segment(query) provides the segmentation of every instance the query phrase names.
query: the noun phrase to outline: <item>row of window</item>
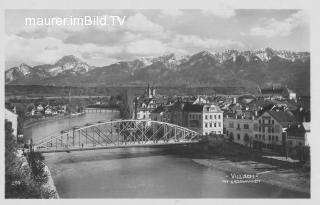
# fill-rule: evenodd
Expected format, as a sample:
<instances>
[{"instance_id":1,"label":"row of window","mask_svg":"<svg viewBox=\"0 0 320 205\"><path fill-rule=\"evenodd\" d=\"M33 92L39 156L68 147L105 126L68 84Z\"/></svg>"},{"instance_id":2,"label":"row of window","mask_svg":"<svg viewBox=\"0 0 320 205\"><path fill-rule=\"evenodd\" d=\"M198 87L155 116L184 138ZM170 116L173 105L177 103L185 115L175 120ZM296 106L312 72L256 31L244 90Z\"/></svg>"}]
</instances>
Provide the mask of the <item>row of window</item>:
<instances>
[{"instance_id":1,"label":"row of window","mask_svg":"<svg viewBox=\"0 0 320 205\"><path fill-rule=\"evenodd\" d=\"M280 126L278 125L276 125L273 127L274 126L270 127L259 126L259 132L268 133L280 133Z\"/></svg>"},{"instance_id":2,"label":"row of window","mask_svg":"<svg viewBox=\"0 0 320 205\"><path fill-rule=\"evenodd\" d=\"M143 108L156 108L158 106L150 104L148 106L143 104L142 107Z\"/></svg>"},{"instance_id":3,"label":"row of window","mask_svg":"<svg viewBox=\"0 0 320 205\"><path fill-rule=\"evenodd\" d=\"M274 141L278 142L279 140L278 136L270 135L268 135L268 141ZM260 135L256 134L255 135L255 139L257 139L261 140L261 138L264 142L266 140L266 136L264 135L258 134Z\"/></svg>"},{"instance_id":4,"label":"row of window","mask_svg":"<svg viewBox=\"0 0 320 205\"><path fill-rule=\"evenodd\" d=\"M208 119L221 119L221 115L219 114L215 115L217 114L210 115L212 114L208 115L205 115L205 119L207 120Z\"/></svg>"},{"instance_id":5,"label":"row of window","mask_svg":"<svg viewBox=\"0 0 320 205\"><path fill-rule=\"evenodd\" d=\"M222 134L222 132L220 131L212 131L210 132L204 132L205 135L214 134Z\"/></svg>"},{"instance_id":6,"label":"row of window","mask_svg":"<svg viewBox=\"0 0 320 205\"><path fill-rule=\"evenodd\" d=\"M249 124L243 124L243 129L249 129L250 125L249 127ZM229 128L234 128L234 123L232 122L229 123ZM241 127L239 123L237 125L237 129L241 129Z\"/></svg>"},{"instance_id":7,"label":"row of window","mask_svg":"<svg viewBox=\"0 0 320 205\"><path fill-rule=\"evenodd\" d=\"M221 115L219 114L211 114L207 115L204 115L204 118L205 120L212 119L210 120L215 119L221 119ZM189 115L190 119L198 120L202 119L202 115L200 114L191 114Z\"/></svg>"},{"instance_id":8,"label":"row of window","mask_svg":"<svg viewBox=\"0 0 320 205\"><path fill-rule=\"evenodd\" d=\"M190 119L196 120L200 120L201 118L201 114L190 114Z\"/></svg>"},{"instance_id":9,"label":"row of window","mask_svg":"<svg viewBox=\"0 0 320 205\"><path fill-rule=\"evenodd\" d=\"M211 127L209 128L215 127L213 128L220 127L221 127L221 123L219 122L217 123L207 123L203 124L205 125L205 128Z\"/></svg>"},{"instance_id":10,"label":"row of window","mask_svg":"<svg viewBox=\"0 0 320 205\"><path fill-rule=\"evenodd\" d=\"M262 124L260 123L265 124L274 124L274 120L272 120L269 118L264 118L262 119L263 120L259 119L259 124Z\"/></svg>"}]
</instances>

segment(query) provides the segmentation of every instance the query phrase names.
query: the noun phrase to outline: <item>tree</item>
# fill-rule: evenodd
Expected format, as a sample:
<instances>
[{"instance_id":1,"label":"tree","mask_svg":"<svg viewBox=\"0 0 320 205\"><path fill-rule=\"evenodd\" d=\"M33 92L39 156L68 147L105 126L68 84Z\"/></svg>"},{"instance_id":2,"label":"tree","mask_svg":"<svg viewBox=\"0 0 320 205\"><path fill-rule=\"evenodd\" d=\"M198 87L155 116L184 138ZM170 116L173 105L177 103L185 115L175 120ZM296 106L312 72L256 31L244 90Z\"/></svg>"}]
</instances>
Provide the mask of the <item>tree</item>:
<instances>
[{"instance_id":1,"label":"tree","mask_svg":"<svg viewBox=\"0 0 320 205\"><path fill-rule=\"evenodd\" d=\"M29 177L29 172L23 168L22 164L23 162L18 159L17 155L17 144L13 136L12 131L12 126L11 122L5 121L5 198L41 198L40 190L31 180Z\"/></svg>"}]
</instances>

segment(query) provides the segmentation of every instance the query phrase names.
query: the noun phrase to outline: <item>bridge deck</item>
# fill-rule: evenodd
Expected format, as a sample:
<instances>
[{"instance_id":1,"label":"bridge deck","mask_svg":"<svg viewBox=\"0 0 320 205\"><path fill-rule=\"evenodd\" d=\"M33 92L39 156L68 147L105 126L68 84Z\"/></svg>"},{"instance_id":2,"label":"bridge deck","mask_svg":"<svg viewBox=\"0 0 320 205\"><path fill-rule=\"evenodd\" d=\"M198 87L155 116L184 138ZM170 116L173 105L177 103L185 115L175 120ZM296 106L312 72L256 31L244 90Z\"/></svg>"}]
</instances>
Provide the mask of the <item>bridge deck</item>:
<instances>
[{"instance_id":1,"label":"bridge deck","mask_svg":"<svg viewBox=\"0 0 320 205\"><path fill-rule=\"evenodd\" d=\"M197 141L186 141L182 142L178 142L162 143L164 142L157 143L153 143L135 144L120 145L102 146L91 147L75 148L68 148L52 149L48 149L38 150L38 152L43 153L65 152L78 151L98 150L101 149L111 149L124 148L143 147L156 147L172 145L180 145L195 144L200 143Z\"/></svg>"}]
</instances>

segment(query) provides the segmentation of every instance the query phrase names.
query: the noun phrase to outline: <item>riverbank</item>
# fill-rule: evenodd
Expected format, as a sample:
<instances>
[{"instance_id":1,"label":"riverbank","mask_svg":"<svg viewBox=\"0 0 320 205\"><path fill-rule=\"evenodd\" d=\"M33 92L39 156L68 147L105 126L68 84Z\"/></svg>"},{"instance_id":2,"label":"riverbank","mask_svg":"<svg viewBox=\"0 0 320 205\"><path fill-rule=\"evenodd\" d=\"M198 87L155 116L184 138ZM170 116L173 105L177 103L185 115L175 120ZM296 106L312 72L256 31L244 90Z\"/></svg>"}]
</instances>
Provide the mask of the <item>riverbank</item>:
<instances>
[{"instance_id":1,"label":"riverbank","mask_svg":"<svg viewBox=\"0 0 320 205\"><path fill-rule=\"evenodd\" d=\"M44 164L44 173L47 177L47 180L40 185L38 185L40 190L41 196L43 198L55 199L59 199L60 198L59 196L55 185L50 171L47 165ZM18 159L21 163L21 170L24 175L31 180L32 180L31 174L32 176L32 170L27 160L26 156L23 155L22 151L18 151L17 155Z\"/></svg>"},{"instance_id":2,"label":"riverbank","mask_svg":"<svg viewBox=\"0 0 320 205\"><path fill-rule=\"evenodd\" d=\"M195 162L199 164L207 167L212 168L225 172L240 175L247 174L252 175L256 175L257 179L261 180L261 183L265 183L294 191L302 192L310 195L310 176L308 173L297 170L291 169L282 169L276 166L255 161L250 160L237 162L232 160L221 157L217 157L212 159L191 159Z\"/></svg>"},{"instance_id":3,"label":"riverbank","mask_svg":"<svg viewBox=\"0 0 320 205\"><path fill-rule=\"evenodd\" d=\"M276 186L282 188L302 193L309 197L310 197L310 169L304 167L301 162L297 163L292 162L292 160L283 161L270 158L264 153L254 151L247 147L232 143L220 141L220 142L190 145L189 147L178 147L168 150L168 152L174 155L191 159L194 162L203 166L224 172L230 177L224 180L230 180L232 175L242 176L247 174L253 176L262 183ZM272 157L276 159L280 157Z\"/></svg>"},{"instance_id":4,"label":"riverbank","mask_svg":"<svg viewBox=\"0 0 320 205\"><path fill-rule=\"evenodd\" d=\"M26 128L39 124L52 121L57 120L59 120L64 119L77 117L85 114L85 112L81 112L83 113L78 113L67 115L59 116L61 115L49 117L37 119L29 121L25 121L24 124L24 128Z\"/></svg>"}]
</instances>

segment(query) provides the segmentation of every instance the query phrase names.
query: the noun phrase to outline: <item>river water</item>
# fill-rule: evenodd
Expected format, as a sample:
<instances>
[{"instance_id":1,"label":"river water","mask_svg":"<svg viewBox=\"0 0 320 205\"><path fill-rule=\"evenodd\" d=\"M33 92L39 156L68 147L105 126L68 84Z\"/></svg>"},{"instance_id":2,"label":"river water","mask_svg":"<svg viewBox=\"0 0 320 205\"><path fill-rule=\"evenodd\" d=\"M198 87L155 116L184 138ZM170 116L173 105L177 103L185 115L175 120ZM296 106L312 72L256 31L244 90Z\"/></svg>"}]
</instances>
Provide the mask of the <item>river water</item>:
<instances>
[{"instance_id":1,"label":"river water","mask_svg":"<svg viewBox=\"0 0 320 205\"><path fill-rule=\"evenodd\" d=\"M204 197L211 198L241 198L245 197L254 198L279 198L308 197L304 194L265 184L226 184L221 181L226 179L226 173L197 164L189 158L185 158L167 154L165 149L161 148L131 148L127 149L97 150L81 152L61 153L55 153L45 154L46 162L51 171L57 190L61 198L200 198ZM53 122L47 122L28 128L25 132L25 136L34 137L35 141L54 132L58 132L71 126L79 126L88 123L111 119L118 118L118 113L107 113L89 113L80 117Z\"/></svg>"}]
</instances>

